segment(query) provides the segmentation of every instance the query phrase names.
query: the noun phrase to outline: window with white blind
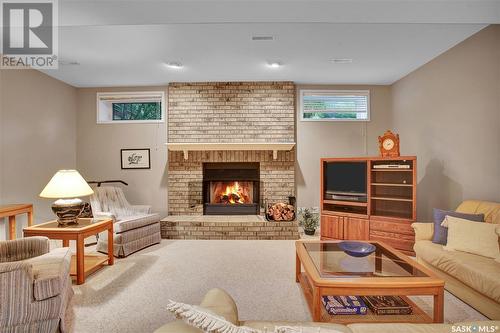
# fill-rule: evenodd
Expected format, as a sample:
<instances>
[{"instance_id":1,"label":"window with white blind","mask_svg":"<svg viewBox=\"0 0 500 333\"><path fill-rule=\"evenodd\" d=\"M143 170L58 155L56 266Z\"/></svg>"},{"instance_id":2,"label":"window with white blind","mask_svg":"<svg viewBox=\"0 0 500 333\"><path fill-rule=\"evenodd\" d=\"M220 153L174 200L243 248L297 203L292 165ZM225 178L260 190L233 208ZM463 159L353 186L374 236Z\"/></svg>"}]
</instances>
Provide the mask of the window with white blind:
<instances>
[{"instance_id":1,"label":"window with white blind","mask_svg":"<svg viewBox=\"0 0 500 333\"><path fill-rule=\"evenodd\" d=\"M370 92L367 90L300 90L300 106L301 120L306 121L370 121Z\"/></svg>"},{"instance_id":2,"label":"window with white blind","mask_svg":"<svg viewBox=\"0 0 500 333\"><path fill-rule=\"evenodd\" d=\"M158 91L156 92L127 92L105 93L97 93L97 123L137 123L160 122L164 122L164 92Z\"/></svg>"}]
</instances>

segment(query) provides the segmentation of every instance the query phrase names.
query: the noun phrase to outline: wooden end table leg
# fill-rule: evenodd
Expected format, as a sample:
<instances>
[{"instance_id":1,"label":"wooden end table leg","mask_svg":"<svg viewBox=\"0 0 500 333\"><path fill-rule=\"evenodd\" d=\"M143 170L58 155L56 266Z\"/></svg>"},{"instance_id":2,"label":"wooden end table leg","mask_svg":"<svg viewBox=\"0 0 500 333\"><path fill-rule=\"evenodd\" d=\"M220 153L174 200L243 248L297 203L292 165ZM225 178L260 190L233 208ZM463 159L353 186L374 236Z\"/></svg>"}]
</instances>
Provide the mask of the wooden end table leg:
<instances>
[{"instance_id":1,"label":"wooden end table leg","mask_svg":"<svg viewBox=\"0 0 500 333\"><path fill-rule=\"evenodd\" d=\"M16 238L16 216L14 215L15 216L10 216L8 217L9 223L9 239L12 240Z\"/></svg>"},{"instance_id":2,"label":"wooden end table leg","mask_svg":"<svg viewBox=\"0 0 500 333\"><path fill-rule=\"evenodd\" d=\"M434 314L433 315L433 319L434 323L443 323L444 321L444 289L439 289L441 290L437 293L439 294L434 295L434 299L433 310Z\"/></svg>"},{"instance_id":3,"label":"wooden end table leg","mask_svg":"<svg viewBox=\"0 0 500 333\"><path fill-rule=\"evenodd\" d=\"M113 265L114 263L114 243L113 230L112 225L108 230L108 265Z\"/></svg>"},{"instance_id":4,"label":"wooden end table leg","mask_svg":"<svg viewBox=\"0 0 500 333\"><path fill-rule=\"evenodd\" d=\"M69 247L69 240L68 239L64 239L62 240L63 246L64 247Z\"/></svg>"},{"instance_id":5,"label":"wooden end table leg","mask_svg":"<svg viewBox=\"0 0 500 333\"><path fill-rule=\"evenodd\" d=\"M299 280L299 277L301 273L301 262L298 254L296 252L296 270L295 275L296 281L298 284Z\"/></svg>"},{"instance_id":6,"label":"wooden end table leg","mask_svg":"<svg viewBox=\"0 0 500 333\"><path fill-rule=\"evenodd\" d=\"M33 211L29 211L27 214L28 220L28 226L32 226L33 224Z\"/></svg>"},{"instance_id":7,"label":"wooden end table leg","mask_svg":"<svg viewBox=\"0 0 500 333\"><path fill-rule=\"evenodd\" d=\"M76 250L77 264L76 262L77 270L77 284L79 285L84 283L85 281L84 260L84 239L82 236L78 235L76 245Z\"/></svg>"},{"instance_id":8,"label":"wooden end table leg","mask_svg":"<svg viewBox=\"0 0 500 333\"><path fill-rule=\"evenodd\" d=\"M316 322L320 322L321 320L321 305L320 288L313 286L313 290L312 309L312 313L313 321Z\"/></svg>"}]
</instances>

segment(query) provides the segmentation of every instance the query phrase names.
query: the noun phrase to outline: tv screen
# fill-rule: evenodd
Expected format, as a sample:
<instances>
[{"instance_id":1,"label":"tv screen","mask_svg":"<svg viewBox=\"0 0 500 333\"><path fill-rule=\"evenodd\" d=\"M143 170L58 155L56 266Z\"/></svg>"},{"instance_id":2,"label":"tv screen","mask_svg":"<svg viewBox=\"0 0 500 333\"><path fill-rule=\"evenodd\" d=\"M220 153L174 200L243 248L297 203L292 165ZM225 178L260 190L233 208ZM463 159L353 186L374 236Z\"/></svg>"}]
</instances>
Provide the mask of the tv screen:
<instances>
[{"instance_id":1,"label":"tv screen","mask_svg":"<svg viewBox=\"0 0 500 333\"><path fill-rule=\"evenodd\" d=\"M327 193L336 194L361 194L366 195L367 191L367 162L327 162L324 175L325 187Z\"/></svg>"}]
</instances>

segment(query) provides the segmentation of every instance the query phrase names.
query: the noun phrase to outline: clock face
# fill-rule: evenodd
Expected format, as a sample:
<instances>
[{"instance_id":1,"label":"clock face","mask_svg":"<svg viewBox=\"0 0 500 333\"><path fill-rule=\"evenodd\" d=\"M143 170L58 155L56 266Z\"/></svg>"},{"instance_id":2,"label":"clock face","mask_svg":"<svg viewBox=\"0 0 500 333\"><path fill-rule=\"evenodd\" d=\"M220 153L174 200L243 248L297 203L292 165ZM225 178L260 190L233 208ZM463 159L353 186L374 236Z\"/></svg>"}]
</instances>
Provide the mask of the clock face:
<instances>
[{"instance_id":1,"label":"clock face","mask_svg":"<svg viewBox=\"0 0 500 333\"><path fill-rule=\"evenodd\" d=\"M391 139L385 139L382 144L383 148L386 150L390 150L394 148L395 144L393 140Z\"/></svg>"}]
</instances>

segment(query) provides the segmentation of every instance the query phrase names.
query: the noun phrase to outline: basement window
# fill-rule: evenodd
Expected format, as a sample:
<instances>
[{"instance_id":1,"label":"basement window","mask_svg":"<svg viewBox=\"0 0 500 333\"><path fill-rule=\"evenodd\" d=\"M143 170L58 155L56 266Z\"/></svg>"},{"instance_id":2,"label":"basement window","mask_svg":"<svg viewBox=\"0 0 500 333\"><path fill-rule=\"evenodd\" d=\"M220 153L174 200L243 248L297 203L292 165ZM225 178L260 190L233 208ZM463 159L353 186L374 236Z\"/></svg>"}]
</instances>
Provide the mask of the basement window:
<instances>
[{"instance_id":1,"label":"basement window","mask_svg":"<svg viewBox=\"0 0 500 333\"><path fill-rule=\"evenodd\" d=\"M97 93L97 124L112 123L154 123L163 122L165 114L164 109L165 99L164 92L161 91L157 92L129 92L107 93Z\"/></svg>"},{"instance_id":2,"label":"basement window","mask_svg":"<svg viewBox=\"0 0 500 333\"><path fill-rule=\"evenodd\" d=\"M300 112L302 121L370 121L370 92L367 90L300 90Z\"/></svg>"}]
</instances>

